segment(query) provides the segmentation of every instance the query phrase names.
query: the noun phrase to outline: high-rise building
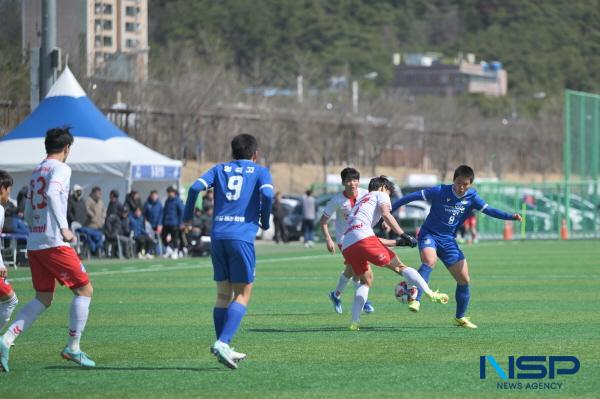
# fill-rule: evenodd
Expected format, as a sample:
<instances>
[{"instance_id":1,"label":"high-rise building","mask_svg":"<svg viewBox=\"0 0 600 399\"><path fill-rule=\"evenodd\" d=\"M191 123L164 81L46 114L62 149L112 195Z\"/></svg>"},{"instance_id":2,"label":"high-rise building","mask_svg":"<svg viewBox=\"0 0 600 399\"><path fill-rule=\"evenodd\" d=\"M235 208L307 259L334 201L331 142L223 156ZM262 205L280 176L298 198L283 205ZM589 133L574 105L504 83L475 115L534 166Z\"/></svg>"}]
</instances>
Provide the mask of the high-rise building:
<instances>
[{"instance_id":1,"label":"high-rise building","mask_svg":"<svg viewBox=\"0 0 600 399\"><path fill-rule=\"evenodd\" d=\"M77 74L121 81L142 81L147 79L148 73L148 13L147 0L55 0L57 20L57 46L61 48L63 59L68 58L69 67ZM39 47L41 43L42 0L22 0L23 51Z\"/></svg>"}]
</instances>

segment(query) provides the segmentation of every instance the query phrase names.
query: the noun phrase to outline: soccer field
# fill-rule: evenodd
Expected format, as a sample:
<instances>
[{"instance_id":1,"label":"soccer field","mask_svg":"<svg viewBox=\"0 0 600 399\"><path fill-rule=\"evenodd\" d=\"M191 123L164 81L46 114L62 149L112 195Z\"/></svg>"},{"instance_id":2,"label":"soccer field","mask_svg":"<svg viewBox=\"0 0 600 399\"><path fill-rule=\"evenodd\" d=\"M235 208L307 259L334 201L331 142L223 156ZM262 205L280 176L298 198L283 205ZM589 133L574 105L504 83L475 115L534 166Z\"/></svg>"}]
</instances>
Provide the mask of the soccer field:
<instances>
[{"instance_id":1,"label":"soccer field","mask_svg":"<svg viewBox=\"0 0 600 399\"><path fill-rule=\"evenodd\" d=\"M258 266L252 302L233 347L249 355L236 372L222 367L208 351L214 339L212 312L215 291L209 258L120 262L97 261L86 265L95 288L90 317L81 346L99 365L87 371L61 359L59 353L66 341L70 292L60 288L53 306L17 340L11 354L11 373L0 375L0 398L220 398L375 398L538 397L598 397L600 390L600 245L597 241L543 242L494 242L462 247L470 264L472 297L469 314L480 329L470 330L453 327L455 283L440 263L432 275L431 286L451 295L451 303L445 306L424 302L418 314L413 314L393 298L393 289L399 278L390 271L376 268L374 287L369 295L377 311L362 317L361 331L348 332L353 288L345 290L343 316L334 313L327 297L341 271L341 255L330 256L322 245L308 251L297 245L257 244ZM480 379L480 357L492 354L502 368L508 371L508 356L541 355L576 355L582 366L577 374L530 380L514 378L506 382L522 385L522 389L500 389L498 383L504 382L488 363L486 379ZM9 272L22 306L33 297L28 269ZM396 251L406 263L418 267L418 252L414 248ZM526 389L526 383L541 383L542 389Z\"/></svg>"}]
</instances>

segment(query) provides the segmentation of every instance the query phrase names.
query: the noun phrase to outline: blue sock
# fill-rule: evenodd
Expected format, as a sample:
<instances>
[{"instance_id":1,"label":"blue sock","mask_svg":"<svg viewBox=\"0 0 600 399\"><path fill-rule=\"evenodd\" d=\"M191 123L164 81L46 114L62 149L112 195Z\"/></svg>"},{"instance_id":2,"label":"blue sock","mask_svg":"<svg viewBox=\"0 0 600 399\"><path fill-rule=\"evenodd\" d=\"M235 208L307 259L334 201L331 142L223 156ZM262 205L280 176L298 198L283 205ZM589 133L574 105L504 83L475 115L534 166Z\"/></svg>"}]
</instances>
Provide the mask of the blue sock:
<instances>
[{"instance_id":1,"label":"blue sock","mask_svg":"<svg viewBox=\"0 0 600 399\"><path fill-rule=\"evenodd\" d=\"M219 341L229 344L233 338L237 331L246 312L246 307L238 302L232 302L227 309L227 313L226 320L221 333L219 336Z\"/></svg>"},{"instance_id":2,"label":"blue sock","mask_svg":"<svg viewBox=\"0 0 600 399\"><path fill-rule=\"evenodd\" d=\"M213 318L216 335L217 339L218 339L221 334L223 330L223 328L227 319L227 308L222 308L214 307L213 310Z\"/></svg>"},{"instance_id":3,"label":"blue sock","mask_svg":"<svg viewBox=\"0 0 600 399\"><path fill-rule=\"evenodd\" d=\"M470 290L469 285L461 285L457 284L456 289L455 295L457 304L456 311L456 318L460 318L465 316L468 306L470 298Z\"/></svg>"},{"instance_id":4,"label":"blue sock","mask_svg":"<svg viewBox=\"0 0 600 399\"><path fill-rule=\"evenodd\" d=\"M420 269L419 267L418 272L427 283L429 282L430 276L430 275L433 270L432 268L425 264L421 264ZM419 290L417 297L417 300L420 301L423 294L423 290Z\"/></svg>"}]
</instances>

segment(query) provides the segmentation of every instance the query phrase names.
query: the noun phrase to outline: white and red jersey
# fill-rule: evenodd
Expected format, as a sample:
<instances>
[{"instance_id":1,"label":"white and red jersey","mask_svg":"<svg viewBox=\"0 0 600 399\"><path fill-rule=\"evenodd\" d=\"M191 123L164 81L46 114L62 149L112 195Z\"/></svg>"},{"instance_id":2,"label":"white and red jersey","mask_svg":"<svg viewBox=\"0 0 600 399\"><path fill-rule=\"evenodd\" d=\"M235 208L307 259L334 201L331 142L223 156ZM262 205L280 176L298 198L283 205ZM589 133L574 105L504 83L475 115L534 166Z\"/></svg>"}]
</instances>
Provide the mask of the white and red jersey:
<instances>
[{"instance_id":1,"label":"white and red jersey","mask_svg":"<svg viewBox=\"0 0 600 399\"><path fill-rule=\"evenodd\" d=\"M371 191L358 199L351 212L347 220L346 228L342 244L342 250L363 239L375 235L373 228L380 220L382 216L380 209L381 204L386 204L391 210L391 202L388 194L380 191Z\"/></svg>"},{"instance_id":2,"label":"white and red jersey","mask_svg":"<svg viewBox=\"0 0 600 399\"><path fill-rule=\"evenodd\" d=\"M39 250L62 246L69 246L63 240L60 228L69 228L67 220L67 209L71 170L66 164L54 159L46 159L37 166L31 176L25 210L25 217L30 229L27 245L27 250Z\"/></svg>"},{"instance_id":3,"label":"white and red jersey","mask_svg":"<svg viewBox=\"0 0 600 399\"><path fill-rule=\"evenodd\" d=\"M336 242L341 245L343 240L345 229L346 231L347 220L350 213L355 204L357 199L368 193L368 190L362 188L358 188L357 196L351 198L346 196L344 191L337 194L329 200L322 214L328 218L330 218L335 212L335 232Z\"/></svg>"}]
</instances>

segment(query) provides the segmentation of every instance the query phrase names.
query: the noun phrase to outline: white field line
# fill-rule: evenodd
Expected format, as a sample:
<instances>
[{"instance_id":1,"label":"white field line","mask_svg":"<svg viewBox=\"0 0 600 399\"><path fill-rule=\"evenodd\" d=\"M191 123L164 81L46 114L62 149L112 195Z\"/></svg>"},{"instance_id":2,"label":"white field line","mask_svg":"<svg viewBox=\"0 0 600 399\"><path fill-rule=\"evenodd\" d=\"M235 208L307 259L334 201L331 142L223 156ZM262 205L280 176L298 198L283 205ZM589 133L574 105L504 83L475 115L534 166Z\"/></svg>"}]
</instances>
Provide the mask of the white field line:
<instances>
[{"instance_id":1,"label":"white field line","mask_svg":"<svg viewBox=\"0 0 600 399\"><path fill-rule=\"evenodd\" d=\"M91 276L115 275L122 274L157 272L166 272L180 270L185 270L203 268L207 268L211 266L211 263L204 263L192 265L178 263L176 266L170 266L163 264L153 264L146 268L140 268L136 269L131 267L127 267L119 270L112 270L93 272L87 273ZM274 258L262 260L257 260L257 265L268 263L282 262L300 260L312 260L322 258L331 257L330 253L322 255L305 256L295 257L290 257ZM32 277L20 277L18 278L8 278L9 282L30 281Z\"/></svg>"}]
</instances>

